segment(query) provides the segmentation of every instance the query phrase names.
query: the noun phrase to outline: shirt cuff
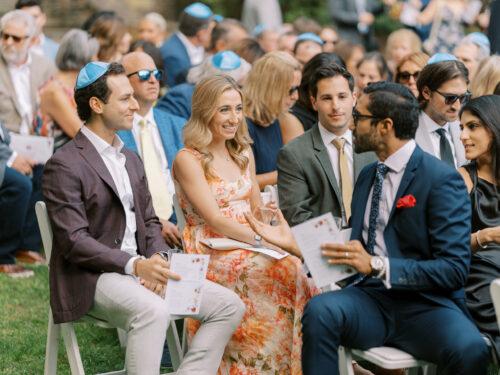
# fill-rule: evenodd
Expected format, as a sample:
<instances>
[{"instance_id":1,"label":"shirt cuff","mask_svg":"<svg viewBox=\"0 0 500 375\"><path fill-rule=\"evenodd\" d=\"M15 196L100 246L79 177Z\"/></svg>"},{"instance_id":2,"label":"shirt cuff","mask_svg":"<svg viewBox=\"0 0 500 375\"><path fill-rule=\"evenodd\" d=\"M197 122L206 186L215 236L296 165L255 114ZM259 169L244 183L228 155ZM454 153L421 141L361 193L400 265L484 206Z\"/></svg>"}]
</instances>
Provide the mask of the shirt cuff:
<instances>
[{"instance_id":1,"label":"shirt cuff","mask_svg":"<svg viewBox=\"0 0 500 375\"><path fill-rule=\"evenodd\" d=\"M132 257L131 257L125 266L125 269L124 267L125 274L134 276L133 273L134 267L134 263L136 260L142 258L139 256L134 256Z\"/></svg>"},{"instance_id":2,"label":"shirt cuff","mask_svg":"<svg viewBox=\"0 0 500 375\"><path fill-rule=\"evenodd\" d=\"M387 257L382 257L383 260L385 265L383 274L379 276L383 283L387 289L391 289L390 274L390 265L389 258Z\"/></svg>"},{"instance_id":3,"label":"shirt cuff","mask_svg":"<svg viewBox=\"0 0 500 375\"><path fill-rule=\"evenodd\" d=\"M15 151L13 151L11 155L7 161L6 166L10 168L11 168L13 163L17 157L18 155L19 154Z\"/></svg>"}]
</instances>

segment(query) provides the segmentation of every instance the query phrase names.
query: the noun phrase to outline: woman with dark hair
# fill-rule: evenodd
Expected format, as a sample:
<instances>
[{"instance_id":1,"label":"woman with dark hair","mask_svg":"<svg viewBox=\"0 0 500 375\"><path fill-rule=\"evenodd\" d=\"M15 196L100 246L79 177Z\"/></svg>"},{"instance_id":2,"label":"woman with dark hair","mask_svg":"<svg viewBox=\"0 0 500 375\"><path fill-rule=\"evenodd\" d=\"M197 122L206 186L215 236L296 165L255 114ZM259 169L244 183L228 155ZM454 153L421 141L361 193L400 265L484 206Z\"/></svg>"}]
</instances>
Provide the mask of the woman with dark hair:
<instances>
[{"instance_id":1,"label":"woman with dark hair","mask_svg":"<svg viewBox=\"0 0 500 375\"><path fill-rule=\"evenodd\" d=\"M375 82L389 80L390 72L388 66L384 57L380 52L370 52L365 55L357 64L357 69L356 84L359 92L362 92L365 87L370 83Z\"/></svg>"},{"instance_id":2,"label":"woman with dark hair","mask_svg":"<svg viewBox=\"0 0 500 375\"><path fill-rule=\"evenodd\" d=\"M464 179L470 194L472 211L471 246L472 254L470 272L466 288L466 300L468 308L476 324L482 333L486 334L490 337L498 359L500 354L500 334L491 297L489 291L489 284L500 275L500 122L500 96L494 95L488 95L473 99L462 108L461 115L461 140L465 148L465 156L471 162L458 170Z\"/></svg>"},{"instance_id":3,"label":"woman with dark hair","mask_svg":"<svg viewBox=\"0 0 500 375\"><path fill-rule=\"evenodd\" d=\"M310 99L309 81L314 73L318 68L332 64L336 64L345 68L345 63L339 56L333 53L327 53L323 52L315 56L304 66L302 78L298 90L299 98L290 111L283 113L280 117L280 123L282 134L284 144L299 136L314 126L318 121L317 113L313 108Z\"/></svg>"}]
</instances>

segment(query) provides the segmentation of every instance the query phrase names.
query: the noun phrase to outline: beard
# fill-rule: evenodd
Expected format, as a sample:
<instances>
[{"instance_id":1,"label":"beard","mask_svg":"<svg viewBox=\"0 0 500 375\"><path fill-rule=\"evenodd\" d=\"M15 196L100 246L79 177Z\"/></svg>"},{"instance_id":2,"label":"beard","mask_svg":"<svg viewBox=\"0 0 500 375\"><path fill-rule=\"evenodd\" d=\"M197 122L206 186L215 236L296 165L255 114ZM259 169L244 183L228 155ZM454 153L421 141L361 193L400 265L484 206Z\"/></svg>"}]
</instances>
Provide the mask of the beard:
<instances>
[{"instance_id":1,"label":"beard","mask_svg":"<svg viewBox=\"0 0 500 375\"><path fill-rule=\"evenodd\" d=\"M20 50L14 48L2 46L0 46L0 52L3 57L6 61L8 63L16 65L23 63L27 59L28 53L28 48L27 48Z\"/></svg>"},{"instance_id":2,"label":"beard","mask_svg":"<svg viewBox=\"0 0 500 375\"><path fill-rule=\"evenodd\" d=\"M356 134L354 130L353 134L353 138L354 150L357 153L361 153L371 151L375 151L376 147L375 141L371 133L360 135Z\"/></svg>"}]
</instances>

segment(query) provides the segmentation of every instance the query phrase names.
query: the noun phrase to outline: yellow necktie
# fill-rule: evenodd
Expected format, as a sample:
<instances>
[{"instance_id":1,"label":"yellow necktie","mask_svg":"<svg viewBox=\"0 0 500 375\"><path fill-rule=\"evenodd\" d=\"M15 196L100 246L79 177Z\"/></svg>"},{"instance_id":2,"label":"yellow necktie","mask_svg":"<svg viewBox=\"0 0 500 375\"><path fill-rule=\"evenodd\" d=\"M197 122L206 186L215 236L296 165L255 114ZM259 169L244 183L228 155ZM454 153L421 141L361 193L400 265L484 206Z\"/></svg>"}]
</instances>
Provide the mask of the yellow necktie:
<instances>
[{"instance_id":1,"label":"yellow necktie","mask_svg":"<svg viewBox=\"0 0 500 375\"><path fill-rule=\"evenodd\" d=\"M343 204L346 218L346 221L348 221L351 215L351 205L353 189L351 176L349 171L347 157L344 151L345 139L341 138L337 138L332 141L333 145L337 148L339 155L340 184L341 188Z\"/></svg>"},{"instance_id":2,"label":"yellow necktie","mask_svg":"<svg viewBox=\"0 0 500 375\"><path fill-rule=\"evenodd\" d=\"M143 120L139 121L140 130L140 135L142 154L145 172L147 178L150 194L151 192L153 206L156 214L161 220L168 220L172 214L173 210L173 204L172 197L168 189L167 182L165 176L162 172L159 158L155 150L150 128L147 126L147 122Z\"/></svg>"}]
</instances>

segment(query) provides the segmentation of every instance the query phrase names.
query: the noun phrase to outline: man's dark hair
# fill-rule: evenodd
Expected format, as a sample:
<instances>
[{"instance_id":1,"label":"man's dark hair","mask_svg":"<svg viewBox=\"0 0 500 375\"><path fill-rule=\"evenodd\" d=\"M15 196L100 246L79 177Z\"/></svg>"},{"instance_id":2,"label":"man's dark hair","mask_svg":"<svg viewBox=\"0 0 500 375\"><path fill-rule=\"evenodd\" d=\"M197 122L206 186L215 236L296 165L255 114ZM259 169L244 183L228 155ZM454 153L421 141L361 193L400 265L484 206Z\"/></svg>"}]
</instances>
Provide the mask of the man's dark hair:
<instances>
[{"instance_id":1,"label":"man's dark hair","mask_svg":"<svg viewBox=\"0 0 500 375\"><path fill-rule=\"evenodd\" d=\"M397 83L383 81L370 84L364 88L363 93L369 96L368 111L377 118L372 121L373 124L380 120L387 118L392 119L394 126L395 136L399 139L406 140L414 138L418 125L419 108L417 100L407 87Z\"/></svg>"},{"instance_id":2,"label":"man's dark hair","mask_svg":"<svg viewBox=\"0 0 500 375\"><path fill-rule=\"evenodd\" d=\"M225 18L225 19L218 23L216 25L212 30L211 34L210 49L211 50L215 49L217 41L221 40L226 38L226 37L233 28L240 28L246 31L246 30L242 23L238 20L229 18Z\"/></svg>"},{"instance_id":3,"label":"man's dark hair","mask_svg":"<svg viewBox=\"0 0 500 375\"><path fill-rule=\"evenodd\" d=\"M457 78L463 79L468 86L469 82L468 71L464 64L460 61L444 61L442 62L430 64L425 66L420 73L416 82L419 93L418 100L422 108L425 108L427 102L422 94L424 88L427 87L432 91L438 90L444 83Z\"/></svg>"},{"instance_id":4,"label":"man's dark hair","mask_svg":"<svg viewBox=\"0 0 500 375\"><path fill-rule=\"evenodd\" d=\"M306 108L311 111L314 112L310 99L311 94L310 89L310 82L312 77L316 71L320 68L324 66L328 66L332 64L335 64L345 69L345 64L342 58L340 58L336 53L330 53L322 52L315 56L304 65L303 72L301 82L299 88L299 98L298 102L302 107Z\"/></svg>"},{"instance_id":5,"label":"man's dark hair","mask_svg":"<svg viewBox=\"0 0 500 375\"><path fill-rule=\"evenodd\" d=\"M87 121L91 118L92 110L90 107L89 101L93 96L99 99L106 104L111 93L107 83L107 78L110 76L125 74L125 68L119 63L111 63L108 68L105 74L88 86L75 90L74 97L77 107L78 115L82 121Z\"/></svg>"},{"instance_id":6,"label":"man's dark hair","mask_svg":"<svg viewBox=\"0 0 500 375\"><path fill-rule=\"evenodd\" d=\"M179 31L187 37L191 37L195 36L197 32L208 27L211 22L212 22L213 18L211 17L204 19L197 18L190 15L184 11L180 14L179 23Z\"/></svg>"},{"instance_id":7,"label":"man's dark hair","mask_svg":"<svg viewBox=\"0 0 500 375\"><path fill-rule=\"evenodd\" d=\"M255 39L249 38L244 38L239 44L233 48L234 52L246 61L251 64L252 64L261 57L264 56L265 52L260 46L260 45Z\"/></svg>"},{"instance_id":8,"label":"man's dark hair","mask_svg":"<svg viewBox=\"0 0 500 375\"><path fill-rule=\"evenodd\" d=\"M331 78L337 76L341 76L347 80L349 87L350 91L352 92L354 88L354 79L352 75L344 68L332 62L330 64L323 66L319 67L312 75L309 81L309 88L311 97L316 97L318 90L318 82L324 79Z\"/></svg>"},{"instance_id":9,"label":"man's dark hair","mask_svg":"<svg viewBox=\"0 0 500 375\"><path fill-rule=\"evenodd\" d=\"M43 12L43 9L41 5L41 0L18 0L15 5L15 9L21 9L27 7L31 7L38 6Z\"/></svg>"}]
</instances>

